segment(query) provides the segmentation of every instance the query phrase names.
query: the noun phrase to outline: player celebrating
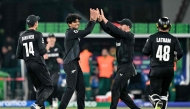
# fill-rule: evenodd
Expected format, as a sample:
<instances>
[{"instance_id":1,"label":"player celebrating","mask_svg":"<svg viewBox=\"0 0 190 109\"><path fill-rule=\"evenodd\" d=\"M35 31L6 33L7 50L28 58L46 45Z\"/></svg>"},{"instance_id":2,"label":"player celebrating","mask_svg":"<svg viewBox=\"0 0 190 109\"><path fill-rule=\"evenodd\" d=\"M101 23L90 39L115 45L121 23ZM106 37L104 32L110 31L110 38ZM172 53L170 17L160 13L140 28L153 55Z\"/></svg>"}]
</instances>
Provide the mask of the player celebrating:
<instances>
[{"instance_id":1,"label":"player celebrating","mask_svg":"<svg viewBox=\"0 0 190 109\"><path fill-rule=\"evenodd\" d=\"M166 17L164 17L159 19L157 24L158 32L152 35L150 35L142 51L146 56L150 56L150 65L151 67L149 75L150 78L151 94L149 97L149 99L152 104L155 108L156 109L166 109L167 105L168 97L168 92L169 87L174 75L174 68L173 70L174 65L174 61L175 61L179 60L182 56L183 55L183 51L177 38L170 34L169 31L171 27L170 20Z\"/></svg>"},{"instance_id":2,"label":"player celebrating","mask_svg":"<svg viewBox=\"0 0 190 109\"><path fill-rule=\"evenodd\" d=\"M28 73L32 82L36 89L36 102L29 108L34 109L45 109L44 104L45 101L50 95L53 91L53 86L52 81L50 77L49 71L47 70L45 62L43 56L49 49L50 48L48 44L45 48L45 46L44 41L42 33L41 33L37 31L36 30L38 26L38 21L40 18L39 16L31 15L27 17L26 22L28 25L29 29L27 30L22 34L20 36L18 40L16 55L18 59L24 59Z\"/></svg>"},{"instance_id":3,"label":"player celebrating","mask_svg":"<svg viewBox=\"0 0 190 109\"><path fill-rule=\"evenodd\" d=\"M122 19L124 20L117 22L120 23L120 27L119 28L114 25L105 18L102 8L101 11L101 16L100 14L98 20L99 21L102 28L105 32L109 34L116 39L116 53L117 61L118 65L117 72L112 88L111 93L112 91L112 97L110 109L116 109L119 99L120 98L129 108L134 109L141 109L139 108L138 108L128 94L127 89L128 81L132 76L136 74L135 69L133 63L133 59L134 47L135 41L134 34L130 31L132 27L132 22L128 19ZM99 14L99 10L97 8L98 14Z\"/></svg>"},{"instance_id":4,"label":"player celebrating","mask_svg":"<svg viewBox=\"0 0 190 109\"><path fill-rule=\"evenodd\" d=\"M79 44L80 38L82 38L86 36L91 33L95 25L97 18L97 11L92 9L90 9L90 20L87 26L84 30L78 30L79 28L80 21L81 17L79 15L75 14L70 14L66 17L66 21L69 27L66 32L64 47L65 47L64 67L64 69L66 73L66 79L67 87L63 96L62 97L60 105L58 109L66 109L71 97L76 89L77 93L77 99L78 109L84 109L85 107L84 101L85 99L85 90L83 73L82 72L78 62L79 60L80 48Z\"/></svg>"}]
</instances>

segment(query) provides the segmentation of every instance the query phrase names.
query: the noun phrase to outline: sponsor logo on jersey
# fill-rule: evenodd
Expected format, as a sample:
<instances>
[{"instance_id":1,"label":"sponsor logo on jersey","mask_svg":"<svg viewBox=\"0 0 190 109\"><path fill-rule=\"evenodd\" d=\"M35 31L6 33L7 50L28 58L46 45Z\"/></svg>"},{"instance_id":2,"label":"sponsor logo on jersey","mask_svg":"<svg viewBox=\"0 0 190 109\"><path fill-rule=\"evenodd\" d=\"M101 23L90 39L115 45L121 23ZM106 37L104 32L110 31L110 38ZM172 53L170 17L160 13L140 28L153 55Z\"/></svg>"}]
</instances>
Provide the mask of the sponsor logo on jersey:
<instances>
[{"instance_id":1,"label":"sponsor logo on jersey","mask_svg":"<svg viewBox=\"0 0 190 109\"><path fill-rule=\"evenodd\" d=\"M76 70L72 70L71 73L72 74L76 72Z\"/></svg>"},{"instance_id":2,"label":"sponsor logo on jersey","mask_svg":"<svg viewBox=\"0 0 190 109\"><path fill-rule=\"evenodd\" d=\"M59 57L59 53L50 53L49 52L48 57Z\"/></svg>"}]
</instances>

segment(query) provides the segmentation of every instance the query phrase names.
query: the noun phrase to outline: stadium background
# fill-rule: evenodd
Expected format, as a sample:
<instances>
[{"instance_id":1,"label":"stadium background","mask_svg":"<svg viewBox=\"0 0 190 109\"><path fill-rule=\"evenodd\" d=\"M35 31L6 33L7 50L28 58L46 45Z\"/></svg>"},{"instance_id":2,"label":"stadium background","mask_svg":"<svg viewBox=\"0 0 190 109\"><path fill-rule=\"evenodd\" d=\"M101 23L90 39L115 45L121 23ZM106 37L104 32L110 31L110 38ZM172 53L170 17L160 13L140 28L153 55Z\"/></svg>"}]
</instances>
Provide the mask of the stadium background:
<instances>
[{"instance_id":1,"label":"stadium background","mask_svg":"<svg viewBox=\"0 0 190 109\"><path fill-rule=\"evenodd\" d=\"M183 57L177 64L174 80L170 88L170 99L169 107L190 107L190 89L189 60L190 53L189 55L190 19L190 9L189 0L116 0L64 0L4 0L0 0L0 45L1 49L0 60L0 99L0 108L11 107L25 107L30 105L34 99L32 96L33 93L31 85L27 78L27 74L23 62L16 60L14 57L17 44L17 40L21 31L27 29L25 22L26 17L31 14L39 15L41 17L38 30L43 33L46 38L49 33L54 33L57 38L57 42L63 47L64 37L64 33L67 28L67 25L64 21L68 13L79 13L82 17L80 29L84 29L89 17L89 8L102 8L105 12L105 16L112 22L117 25L116 21L125 18L129 18L133 22L133 26L132 30L135 34L136 39L135 50L134 63L138 72L138 76L131 79L129 86L129 91L137 104L142 107L151 107L147 99L147 95L149 92L148 79L147 75L149 71L149 59L141 54L141 51L149 34L153 33L157 31L155 24L160 17L165 16L169 17L172 23L172 28L170 32L179 38L179 40L185 53ZM115 40L103 32L98 23L97 23L92 33L81 41L81 46L86 45L90 46L90 50L93 54L93 59L91 64L92 72L95 72L96 64L96 57L101 55L102 48L110 48L115 46ZM107 96L98 96L98 98L93 99L96 101L87 101L86 103L87 107L103 107L108 108L109 104ZM59 80L60 87L59 94L63 93L65 83L64 81L65 75L63 69L60 69L62 73ZM10 52L9 54L4 54L3 50L5 46ZM72 107L76 107L76 102L71 102L69 106ZM125 106L122 102L118 104L121 107Z\"/></svg>"}]
</instances>

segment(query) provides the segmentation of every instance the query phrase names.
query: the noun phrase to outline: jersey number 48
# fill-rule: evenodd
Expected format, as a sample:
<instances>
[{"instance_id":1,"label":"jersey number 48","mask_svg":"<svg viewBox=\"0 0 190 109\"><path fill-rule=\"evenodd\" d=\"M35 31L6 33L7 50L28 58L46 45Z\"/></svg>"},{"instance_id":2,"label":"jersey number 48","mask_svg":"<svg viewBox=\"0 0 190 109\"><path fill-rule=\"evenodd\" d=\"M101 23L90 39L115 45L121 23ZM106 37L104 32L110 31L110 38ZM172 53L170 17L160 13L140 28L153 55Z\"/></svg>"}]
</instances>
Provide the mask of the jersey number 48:
<instances>
[{"instance_id":1,"label":"jersey number 48","mask_svg":"<svg viewBox=\"0 0 190 109\"><path fill-rule=\"evenodd\" d=\"M170 46L166 45L162 46L164 45L159 45L156 53L156 58L159 58L159 61L169 61L170 57Z\"/></svg>"},{"instance_id":2,"label":"jersey number 48","mask_svg":"<svg viewBox=\"0 0 190 109\"><path fill-rule=\"evenodd\" d=\"M34 42L29 42L29 46L28 48L28 43L23 43L23 46L25 46L26 53L26 57L29 57L29 54L32 54L34 56L33 43Z\"/></svg>"}]
</instances>

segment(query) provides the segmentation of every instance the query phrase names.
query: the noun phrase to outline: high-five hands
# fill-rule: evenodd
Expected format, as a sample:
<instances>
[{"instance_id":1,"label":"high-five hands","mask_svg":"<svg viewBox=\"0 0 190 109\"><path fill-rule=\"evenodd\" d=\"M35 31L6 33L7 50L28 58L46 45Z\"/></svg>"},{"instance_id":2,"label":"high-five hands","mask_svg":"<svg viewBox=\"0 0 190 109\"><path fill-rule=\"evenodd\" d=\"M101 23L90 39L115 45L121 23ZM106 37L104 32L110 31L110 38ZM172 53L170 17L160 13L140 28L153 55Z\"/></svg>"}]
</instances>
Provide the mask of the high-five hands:
<instances>
[{"instance_id":1,"label":"high-five hands","mask_svg":"<svg viewBox=\"0 0 190 109\"><path fill-rule=\"evenodd\" d=\"M101 14L100 16L100 12L98 8L96 8L96 9L98 16L98 22L101 22L103 20Z\"/></svg>"},{"instance_id":2,"label":"high-five hands","mask_svg":"<svg viewBox=\"0 0 190 109\"><path fill-rule=\"evenodd\" d=\"M96 10L91 8L90 9L90 21L96 21L98 17L98 14Z\"/></svg>"},{"instance_id":3,"label":"high-five hands","mask_svg":"<svg viewBox=\"0 0 190 109\"><path fill-rule=\"evenodd\" d=\"M96 9L98 16L98 20L100 23L103 19L104 23L107 23L109 21L105 18L103 10L101 8L101 15L99 9L98 8Z\"/></svg>"},{"instance_id":4,"label":"high-five hands","mask_svg":"<svg viewBox=\"0 0 190 109\"><path fill-rule=\"evenodd\" d=\"M99 10L97 7L96 10L91 8L90 9L90 21L96 21L98 18L98 20L100 23L103 19L104 23L107 23L109 21L105 18L103 10L101 8L101 15Z\"/></svg>"}]
</instances>

